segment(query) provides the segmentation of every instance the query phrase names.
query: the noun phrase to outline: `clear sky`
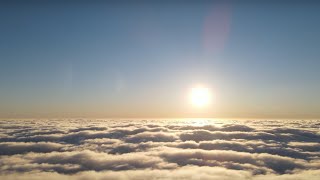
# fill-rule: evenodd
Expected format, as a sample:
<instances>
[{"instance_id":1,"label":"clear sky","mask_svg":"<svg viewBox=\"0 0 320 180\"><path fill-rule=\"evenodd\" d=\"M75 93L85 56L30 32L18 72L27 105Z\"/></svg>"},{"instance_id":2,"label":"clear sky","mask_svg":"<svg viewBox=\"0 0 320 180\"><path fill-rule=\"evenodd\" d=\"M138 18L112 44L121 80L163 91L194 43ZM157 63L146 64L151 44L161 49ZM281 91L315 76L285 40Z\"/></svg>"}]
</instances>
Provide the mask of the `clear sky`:
<instances>
[{"instance_id":1,"label":"clear sky","mask_svg":"<svg viewBox=\"0 0 320 180\"><path fill-rule=\"evenodd\" d=\"M204 117L267 118L316 118L320 116L320 4L315 1L231 1L220 2L204 1L139 1L135 3L128 1L65 1L30 1L13 1L0 1L0 117L169 117ZM209 87L215 99L207 108L197 109L189 105L187 96L189 89L198 84Z\"/></svg>"}]
</instances>

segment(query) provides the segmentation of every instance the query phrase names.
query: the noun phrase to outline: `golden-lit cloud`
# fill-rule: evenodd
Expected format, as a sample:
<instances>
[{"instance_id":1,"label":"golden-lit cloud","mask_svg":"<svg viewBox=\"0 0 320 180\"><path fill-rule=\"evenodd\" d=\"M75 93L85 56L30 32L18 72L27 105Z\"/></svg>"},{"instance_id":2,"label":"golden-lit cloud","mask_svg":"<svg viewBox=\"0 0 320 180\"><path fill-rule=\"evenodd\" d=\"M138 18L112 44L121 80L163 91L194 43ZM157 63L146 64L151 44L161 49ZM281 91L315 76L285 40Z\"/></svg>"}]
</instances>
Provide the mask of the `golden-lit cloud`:
<instances>
[{"instance_id":1,"label":"golden-lit cloud","mask_svg":"<svg viewBox=\"0 0 320 180\"><path fill-rule=\"evenodd\" d=\"M0 132L0 179L40 179L44 177L51 179L148 179L156 178L163 179L197 179L200 175L202 179L251 179L256 180L271 179L296 179L309 180L317 179L320 174L320 166L319 123L315 121L297 121L293 123L284 120L278 121L241 120L237 121L227 120L207 120L203 125L195 124L196 119L164 120L121 120L117 121L103 120L72 119L68 120L2 120Z\"/></svg>"}]
</instances>

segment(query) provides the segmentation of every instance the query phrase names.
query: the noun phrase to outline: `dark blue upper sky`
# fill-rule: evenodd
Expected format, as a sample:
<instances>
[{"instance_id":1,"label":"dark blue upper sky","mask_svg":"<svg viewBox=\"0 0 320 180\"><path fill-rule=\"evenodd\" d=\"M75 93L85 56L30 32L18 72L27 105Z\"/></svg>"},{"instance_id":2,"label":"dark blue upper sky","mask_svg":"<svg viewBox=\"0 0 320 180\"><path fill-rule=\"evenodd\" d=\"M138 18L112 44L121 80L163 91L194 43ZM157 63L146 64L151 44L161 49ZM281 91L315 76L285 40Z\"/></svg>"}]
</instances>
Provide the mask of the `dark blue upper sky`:
<instances>
[{"instance_id":1,"label":"dark blue upper sky","mask_svg":"<svg viewBox=\"0 0 320 180\"><path fill-rule=\"evenodd\" d=\"M0 117L64 116L123 117L185 117L194 116L217 117L284 117L297 118L320 117L320 70L320 4L315 1L227 1L223 2L219 1L140 1L136 2L124 1L55 1L0 1ZM207 85L215 93L215 104L200 115L188 108L185 96L189 89L196 84Z\"/></svg>"}]
</instances>

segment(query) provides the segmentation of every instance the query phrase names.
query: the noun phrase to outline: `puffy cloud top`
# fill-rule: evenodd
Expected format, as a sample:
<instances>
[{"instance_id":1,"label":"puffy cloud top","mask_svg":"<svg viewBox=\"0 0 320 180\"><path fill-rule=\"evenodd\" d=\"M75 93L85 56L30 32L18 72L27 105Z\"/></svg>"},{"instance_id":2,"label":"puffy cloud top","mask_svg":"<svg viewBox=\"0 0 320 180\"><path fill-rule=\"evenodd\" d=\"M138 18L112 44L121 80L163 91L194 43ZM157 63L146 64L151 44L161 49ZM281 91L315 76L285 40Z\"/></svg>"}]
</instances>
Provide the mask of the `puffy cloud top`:
<instances>
[{"instance_id":1,"label":"puffy cloud top","mask_svg":"<svg viewBox=\"0 0 320 180\"><path fill-rule=\"evenodd\" d=\"M2 120L0 124L0 179L133 179L238 179L242 180L247 179L259 180L270 179L302 179L311 180L320 178L320 123L316 121L296 121L292 123L288 121L261 121L257 120L239 121L208 121L207 124L201 126L192 124L188 120L182 121L149 120L121 121L93 120L89 121L75 120Z\"/></svg>"}]
</instances>

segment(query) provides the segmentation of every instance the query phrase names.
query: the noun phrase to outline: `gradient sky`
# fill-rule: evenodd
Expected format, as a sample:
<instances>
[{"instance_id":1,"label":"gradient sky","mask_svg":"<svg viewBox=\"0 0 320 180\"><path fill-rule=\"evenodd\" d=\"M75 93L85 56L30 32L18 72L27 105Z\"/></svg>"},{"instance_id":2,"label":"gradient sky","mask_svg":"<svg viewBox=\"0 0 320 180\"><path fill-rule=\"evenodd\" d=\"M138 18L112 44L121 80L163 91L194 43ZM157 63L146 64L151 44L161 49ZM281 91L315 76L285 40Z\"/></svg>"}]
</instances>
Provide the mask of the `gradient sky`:
<instances>
[{"instance_id":1,"label":"gradient sky","mask_svg":"<svg viewBox=\"0 0 320 180\"><path fill-rule=\"evenodd\" d=\"M320 116L320 4L315 1L270 1L266 2L242 1L234 2L190 1L183 3L179 1L140 1L136 3L125 1L66 1L68 3L44 1L0 1L0 117L178 117L290 118L316 118ZM215 97L214 101L208 108L196 109L189 104L187 96L190 89L199 83L210 88Z\"/></svg>"}]
</instances>

